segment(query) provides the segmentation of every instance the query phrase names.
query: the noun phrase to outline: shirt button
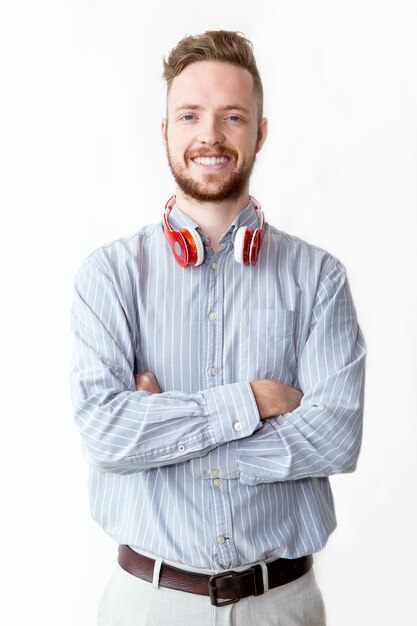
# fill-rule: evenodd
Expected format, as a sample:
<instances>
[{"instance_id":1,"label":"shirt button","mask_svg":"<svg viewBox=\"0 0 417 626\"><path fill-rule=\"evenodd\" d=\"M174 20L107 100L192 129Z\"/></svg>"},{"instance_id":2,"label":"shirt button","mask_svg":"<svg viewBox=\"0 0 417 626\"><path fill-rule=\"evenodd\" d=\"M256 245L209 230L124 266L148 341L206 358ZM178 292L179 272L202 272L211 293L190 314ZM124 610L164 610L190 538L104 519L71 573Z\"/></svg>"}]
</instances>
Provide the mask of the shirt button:
<instances>
[{"instance_id":1,"label":"shirt button","mask_svg":"<svg viewBox=\"0 0 417 626\"><path fill-rule=\"evenodd\" d=\"M178 446L178 448L180 452L184 452L185 450L185 446L182 444Z\"/></svg>"},{"instance_id":2,"label":"shirt button","mask_svg":"<svg viewBox=\"0 0 417 626\"><path fill-rule=\"evenodd\" d=\"M217 477L220 475L220 470L216 468L215 468L211 470L212 476Z\"/></svg>"},{"instance_id":3,"label":"shirt button","mask_svg":"<svg viewBox=\"0 0 417 626\"><path fill-rule=\"evenodd\" d=\"M209 317L210 320L213 321L217 319L217 315L216 312L210 312Z\"/></svg>"},{"instance_id":4,"label":"shirt button","mask_svg":"<svg viewBox=\"0 0 417 626\"><path fill-rule=\"evenodd\" d=\"M241 431L242 429L242 424L239 422L238 422L234 424L234 427L236 431Z\"/></svg>"},{"instance_id":5,"label":"shirt button","mask_svg":"<svg viewBox=\"0 0 417 626\"><path fill-rule=\"evenodd\" d=\"M223 536L218 536L217 538L217 542L218 544L223 545L225 542L225 537Z\"/></svg>"},{"instance_id":6,"label":"shirt button","mask_svg":"<svg viewBox=\"0 0 417 626\"><path fill-rule=\"evenodd\" d=\"M214 480L213 483L215 487L220 487L221 485L221 480L217 478L217 479Z\"/></svg>"},{"instance_id":7,"label":"shirt button","mask_svg":"<svg viewBox=\"0 0 417 626\"><path fill-rule=\"evenodd\" d=\"M213 376L215 376L217 373L217 369L215 367L211 367L209 371L209 373Z\"/></svg>"},{"instance_id":8,"label":"shirt button","mask_svg":"<svg viewBox=\"0 0 417 626\"><path fill-rule=\"evenodd\" d=\"M213 270L217 270L218 266L219 265L215 262L213 262L211 266Z\"/></svg>"}]
</instances>

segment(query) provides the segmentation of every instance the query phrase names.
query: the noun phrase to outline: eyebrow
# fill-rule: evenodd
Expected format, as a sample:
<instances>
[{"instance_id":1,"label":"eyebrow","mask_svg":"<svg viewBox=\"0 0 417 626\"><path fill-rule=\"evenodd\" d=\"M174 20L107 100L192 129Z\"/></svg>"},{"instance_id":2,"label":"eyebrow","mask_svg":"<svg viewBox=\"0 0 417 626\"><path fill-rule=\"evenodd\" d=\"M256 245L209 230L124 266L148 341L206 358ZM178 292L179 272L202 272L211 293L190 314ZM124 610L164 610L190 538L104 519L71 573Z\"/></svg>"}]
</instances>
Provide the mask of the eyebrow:
<instances>
[{"instance_id":1,"label":"eyebrow","mask_svg":"<svg viewBox=\"0 0 417 626\"><path fill-rule=\"evenodd\" d=\"M192 104L185 104L180 106L175 109L175 113L183 110L202 110L204 107L200 105ZM231 104L221 108L222 111L226 111L235 110L240 111L244 113L249 114L249 111L245 108L237 104Z\"/></svg>"}]
</instances>

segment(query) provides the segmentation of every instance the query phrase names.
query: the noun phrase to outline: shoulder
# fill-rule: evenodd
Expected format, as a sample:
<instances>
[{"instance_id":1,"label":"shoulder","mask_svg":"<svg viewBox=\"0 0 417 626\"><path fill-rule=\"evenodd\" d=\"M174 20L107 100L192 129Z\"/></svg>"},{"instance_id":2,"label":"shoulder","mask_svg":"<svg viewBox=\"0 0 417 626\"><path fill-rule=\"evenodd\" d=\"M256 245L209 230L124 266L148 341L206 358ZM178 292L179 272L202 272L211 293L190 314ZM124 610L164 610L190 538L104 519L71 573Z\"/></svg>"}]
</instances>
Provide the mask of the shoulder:
<instances>
[{"instance_id":1,"label":"shoulder","mask_svg":"<svg viewBox=\"0 0 417 626\"><path fill-rule=\"evenodd\" d=\"M337 271L344 273L345 268L342 262L335 256L326 250L299 237L278 229L267 223L267 232L276 249L281 263L286 262L293 265L308 267L311 269L315 268L318 273L323 275Z\"/></svg>"},{"instance_id":2,"label":"shoulder","mask_svg":"<svg viewBox=\"0 0 417 626\"><path fill-rule=\"evenodd\" d=\"M106 243L92 251L86 258L83 263L80 271L93 267L100 271L101 270L111 278L127 270L137 270L143 253L143 249L149 239L150 239L162 230L160 222L144 226L127 236L116 239Z\"/></svg>"}]
</instances>

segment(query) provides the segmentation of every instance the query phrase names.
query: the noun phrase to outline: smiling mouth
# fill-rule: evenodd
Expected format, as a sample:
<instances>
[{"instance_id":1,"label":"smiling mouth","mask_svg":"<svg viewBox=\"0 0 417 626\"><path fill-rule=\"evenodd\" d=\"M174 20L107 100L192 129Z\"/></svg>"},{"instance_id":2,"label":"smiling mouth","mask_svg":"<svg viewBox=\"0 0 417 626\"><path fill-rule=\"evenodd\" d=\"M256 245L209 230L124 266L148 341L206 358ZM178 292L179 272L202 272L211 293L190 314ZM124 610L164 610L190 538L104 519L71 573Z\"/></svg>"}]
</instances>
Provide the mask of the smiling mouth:
<instances>
[{"instance_id":1,"label":"smiling mouth","mask_svg":"<svg viewBox=\"0 0 417 626\"><path fill-rule=\"evenodd\" d=\"M198 165L208 166L212 167L227 164L230 160L230 158L225 156L199 156L191 159L191 160Z\"/></svg>"}]
</instances>

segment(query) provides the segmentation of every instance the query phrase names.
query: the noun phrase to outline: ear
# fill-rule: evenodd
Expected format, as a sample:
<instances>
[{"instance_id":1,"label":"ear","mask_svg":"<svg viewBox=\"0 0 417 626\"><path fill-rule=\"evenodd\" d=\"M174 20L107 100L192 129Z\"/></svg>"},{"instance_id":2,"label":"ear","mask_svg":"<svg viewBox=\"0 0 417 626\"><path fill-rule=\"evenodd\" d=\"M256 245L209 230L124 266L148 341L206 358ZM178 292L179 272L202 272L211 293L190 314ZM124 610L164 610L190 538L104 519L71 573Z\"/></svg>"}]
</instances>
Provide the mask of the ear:
<instances>
[{"instance_id":1,"label":"ear","mask_svg":"<svg viewBox=\"0 0 417 626\"><path fill-rule=\"evenodd\" d=\"M166 145L167 141L167 131L168 123L166 118L163 118L161 122L161 135L164 145Z\"/></svg>"},{"instance_id":2,"label":"ear","mask_svg":"<svg viewBox=\"0 0 417 626\"><path fill-rule=\"evenodd\" d=\"M260 151L267 137L268 133L268 122L267 118L262 118L262 119L259 125L258 132L257 144L256 148L256 152Z\"/></svg>"}]
</instances>

